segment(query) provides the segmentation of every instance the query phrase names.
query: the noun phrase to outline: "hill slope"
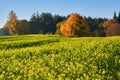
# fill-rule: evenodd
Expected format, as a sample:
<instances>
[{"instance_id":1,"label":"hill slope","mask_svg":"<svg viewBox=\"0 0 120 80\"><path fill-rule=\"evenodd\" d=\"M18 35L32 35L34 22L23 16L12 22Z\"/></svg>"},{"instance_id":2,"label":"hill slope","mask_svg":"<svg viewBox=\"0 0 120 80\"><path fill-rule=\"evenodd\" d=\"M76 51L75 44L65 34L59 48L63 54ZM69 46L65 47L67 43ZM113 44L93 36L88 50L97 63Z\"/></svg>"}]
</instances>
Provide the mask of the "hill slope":
<instances>
[{"instance_id":1,"label":"hill slope","mask_svg":"<svg viewBox=\"0 0 120 80\"><path fill-rule=\"evenodd\" d=\"M69 38L58 36L38 35L25 35L21 36L10 36L0 37L0 79L4 80L11 79L19 79L17 80L24 79L31 79L36 80L41 79L46 80L44 79L51 80L71 80L71 79L75 80L79 80L104 79L113 80L113 79L117 80L120 79L120 47L120 37L116 37L96 38L86 38L88 37L80 38Z\"/></svg>"}]
</instances>

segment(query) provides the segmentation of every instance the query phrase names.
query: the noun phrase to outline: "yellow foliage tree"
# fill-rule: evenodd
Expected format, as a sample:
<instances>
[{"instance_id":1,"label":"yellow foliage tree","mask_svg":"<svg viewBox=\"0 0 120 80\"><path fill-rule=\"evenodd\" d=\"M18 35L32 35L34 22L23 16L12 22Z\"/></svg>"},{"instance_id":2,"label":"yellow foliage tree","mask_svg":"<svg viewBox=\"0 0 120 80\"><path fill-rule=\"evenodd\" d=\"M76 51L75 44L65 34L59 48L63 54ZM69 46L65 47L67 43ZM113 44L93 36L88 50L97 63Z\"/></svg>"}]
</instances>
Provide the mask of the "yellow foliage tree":
<instances>
[{"instance_id":1,"label":"yellow foliage tree","mask_svg":"<svg viewBox=\"0 0 120 80\"><path fill-rule=\"evenodd\" d=\"M15 15L14 11L11 11L9 14L8 21L7 22L10 34L13 35L17 35L18 33L16 29L18 22L18 20L16 14Z\"/></svg>"},{"instance_id":2,"label":"yellow foliage tree","mask_svg":"<svg viewBox=\"0 0 120 80\"><path fill-rule=\"evenodd\" d=\"M27 20L18 20L16 15L12 10L9 14L8 20L4 26L4 28L8 28L9 29L9 33L12 35L17 35L26 34L30 33L30 29L29 24Z\"/></svg>"},{"instance_id":3,"label":"yellow foliage tree","mask_svg":"<svg viewBox=\"0 0 120 80\"><path fill-rule=\"evenodd\" d=\"M59 25L59 33L64 36L70 36L68 37L74 36L78 37L79 36L88 36L89 30L88 24L87 23L85 19L86 18L81 17L80 15L75 13L76 14L71 14L69 18L65 21L60 24Z\"/></svg>"}]
</instances>

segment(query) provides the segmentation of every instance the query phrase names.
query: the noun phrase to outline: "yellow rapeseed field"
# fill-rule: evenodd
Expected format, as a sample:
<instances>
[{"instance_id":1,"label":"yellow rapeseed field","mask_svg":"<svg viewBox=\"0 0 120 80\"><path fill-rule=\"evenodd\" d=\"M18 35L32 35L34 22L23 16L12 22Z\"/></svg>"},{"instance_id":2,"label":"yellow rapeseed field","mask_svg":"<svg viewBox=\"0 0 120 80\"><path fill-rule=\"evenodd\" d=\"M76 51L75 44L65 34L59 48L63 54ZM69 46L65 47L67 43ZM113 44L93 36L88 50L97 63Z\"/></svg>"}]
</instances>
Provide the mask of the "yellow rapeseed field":
<instances>
[{"instance_id":1,"label":"yellow rapeseed field","mask_svg":"<svg viewBox=\"0 0 120 80\"><path fill-rule=\"evenodd\" d=\"M120 37L79 37L81 38L66 37L54 35L22 35L20 36L1 36L0 39L0 80L119 80L120 78Z\"/></svg>"}]
</instances>

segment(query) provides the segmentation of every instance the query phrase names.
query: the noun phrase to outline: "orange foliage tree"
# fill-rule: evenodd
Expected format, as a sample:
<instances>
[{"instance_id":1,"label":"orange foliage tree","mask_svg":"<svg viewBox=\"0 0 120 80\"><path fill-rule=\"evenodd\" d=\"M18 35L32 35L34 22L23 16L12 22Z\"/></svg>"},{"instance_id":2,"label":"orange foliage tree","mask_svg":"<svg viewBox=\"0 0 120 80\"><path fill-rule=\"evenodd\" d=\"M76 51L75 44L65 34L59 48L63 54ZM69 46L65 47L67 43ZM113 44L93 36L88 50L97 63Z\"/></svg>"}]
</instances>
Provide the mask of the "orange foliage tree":
<instances>
[{"instance_id":1,"label":"orange foliage tree","mask_svg":"<svg viewBox=\"0 0 120 80\"><path fill-rule=\"evenodd\" d=\"M117 22L116 19L113 19L109 20L105 22L104 22L103 26L105 27L106 36L116 36L120 35L120 23Z\"/></svg>"},{"instance_id":2,"label":"orange foliage tree","mask_svg":"<svg viewBox=\"0 0 120 80\"><path fill-rule=\"evenodd\" d=\"M17 18L16 13L13 12L15 11L11 11L9 14L8 20L7 23L6 23L9 29L10 34L13 35L17 35L18 33L16 29L18 23L18 19Z\"/></svg>"},{"instance_id":3,"label":"orange foliage tree","mask_svg":"<svg viewBox=\"0 0 120 80\"><path fill-rule=\"evenodd\" d=\"M29 24L27 20L18 20L16 15L17 14L13 12L15 11L11 11L9 14L8 21L5 23L4 28L5 28L9 29L9 33L12 35L17 35L26 34L30 33L30 28Z\"/></svg>"},{"instance_id":4,"label":"orange foliage tree","mask_svg":"<svg viewBox=\"0 0 120 80\"><path fill-rule=\"evenodd\" d=\"M59 31L58 30L59 34L60 34L64 36L70 36L68 37L75 36L77 37L82 36L88 36L89 32L89 28L85 18L81 17L80 15L75 13L76 14L71 14L68 19L60 23L59 22L57 26L59 27L57 27Z\"/></svg>"}]
</instances>

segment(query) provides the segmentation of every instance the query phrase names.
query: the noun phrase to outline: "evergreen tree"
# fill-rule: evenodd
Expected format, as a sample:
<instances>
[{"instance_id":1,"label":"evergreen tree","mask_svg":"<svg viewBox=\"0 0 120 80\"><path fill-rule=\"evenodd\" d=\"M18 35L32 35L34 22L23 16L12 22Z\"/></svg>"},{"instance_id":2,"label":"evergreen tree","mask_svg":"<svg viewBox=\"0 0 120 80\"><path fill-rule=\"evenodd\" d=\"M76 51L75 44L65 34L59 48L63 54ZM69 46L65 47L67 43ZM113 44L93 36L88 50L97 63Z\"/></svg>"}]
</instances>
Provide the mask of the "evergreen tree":
<instances>
[{"instance_id":1,"label":"evergreen tree","mask_svg":"<svg viewBox=\"0 0 120 80\"><path fill-rule=\"evenodd\" d=\"M5 35L11 35L9 33L9 29L7 28L1 28L0 31L0 36Z\"/></svg>"},{"instance_id":2,"label":"evergreen tree","mask_svg":"<svg viewBox=\"0 0 120 80\"><path fill-rule=\"evenodd\" d=\"M19 35L24 34L29 34L30 32L30 28L29 24L27 20L19 20L18 23L17 28L16 28L18 32Z\"/></svg>"},{"instance_id":3,"label":"evergreen tree","mask_svg":"<svg viewBox=\"0 0 120 80\"><path fill-rule=\"evenodd\" d=\"M113 19L117 19L116 11L115 13L114 11Z\"/></svg>"},{"instance_id":4,"label":"evergreen tree","mask_svg":"<svg viewBox=\"0 0 120 80\"><path fill-rule=\"evenodd\" d=\"M41 26L39 13L37 12L38 13L34 13L31 17L29 22L30 26L30 31L32 34L36 34L40 33L40 27L41 29L40 25ZM41 31L41 33L42 33L42 32Z\"/></svg>"},{"instance_id":5,"label":"evergreen tree","mask_svg":"<svg viewBox=\"0 0 120 80\"><path fill-rule=\"evenodd\" d=\"M120 11L118 15L117 21L120 23Z\"/></svg>"}]
</instances>

